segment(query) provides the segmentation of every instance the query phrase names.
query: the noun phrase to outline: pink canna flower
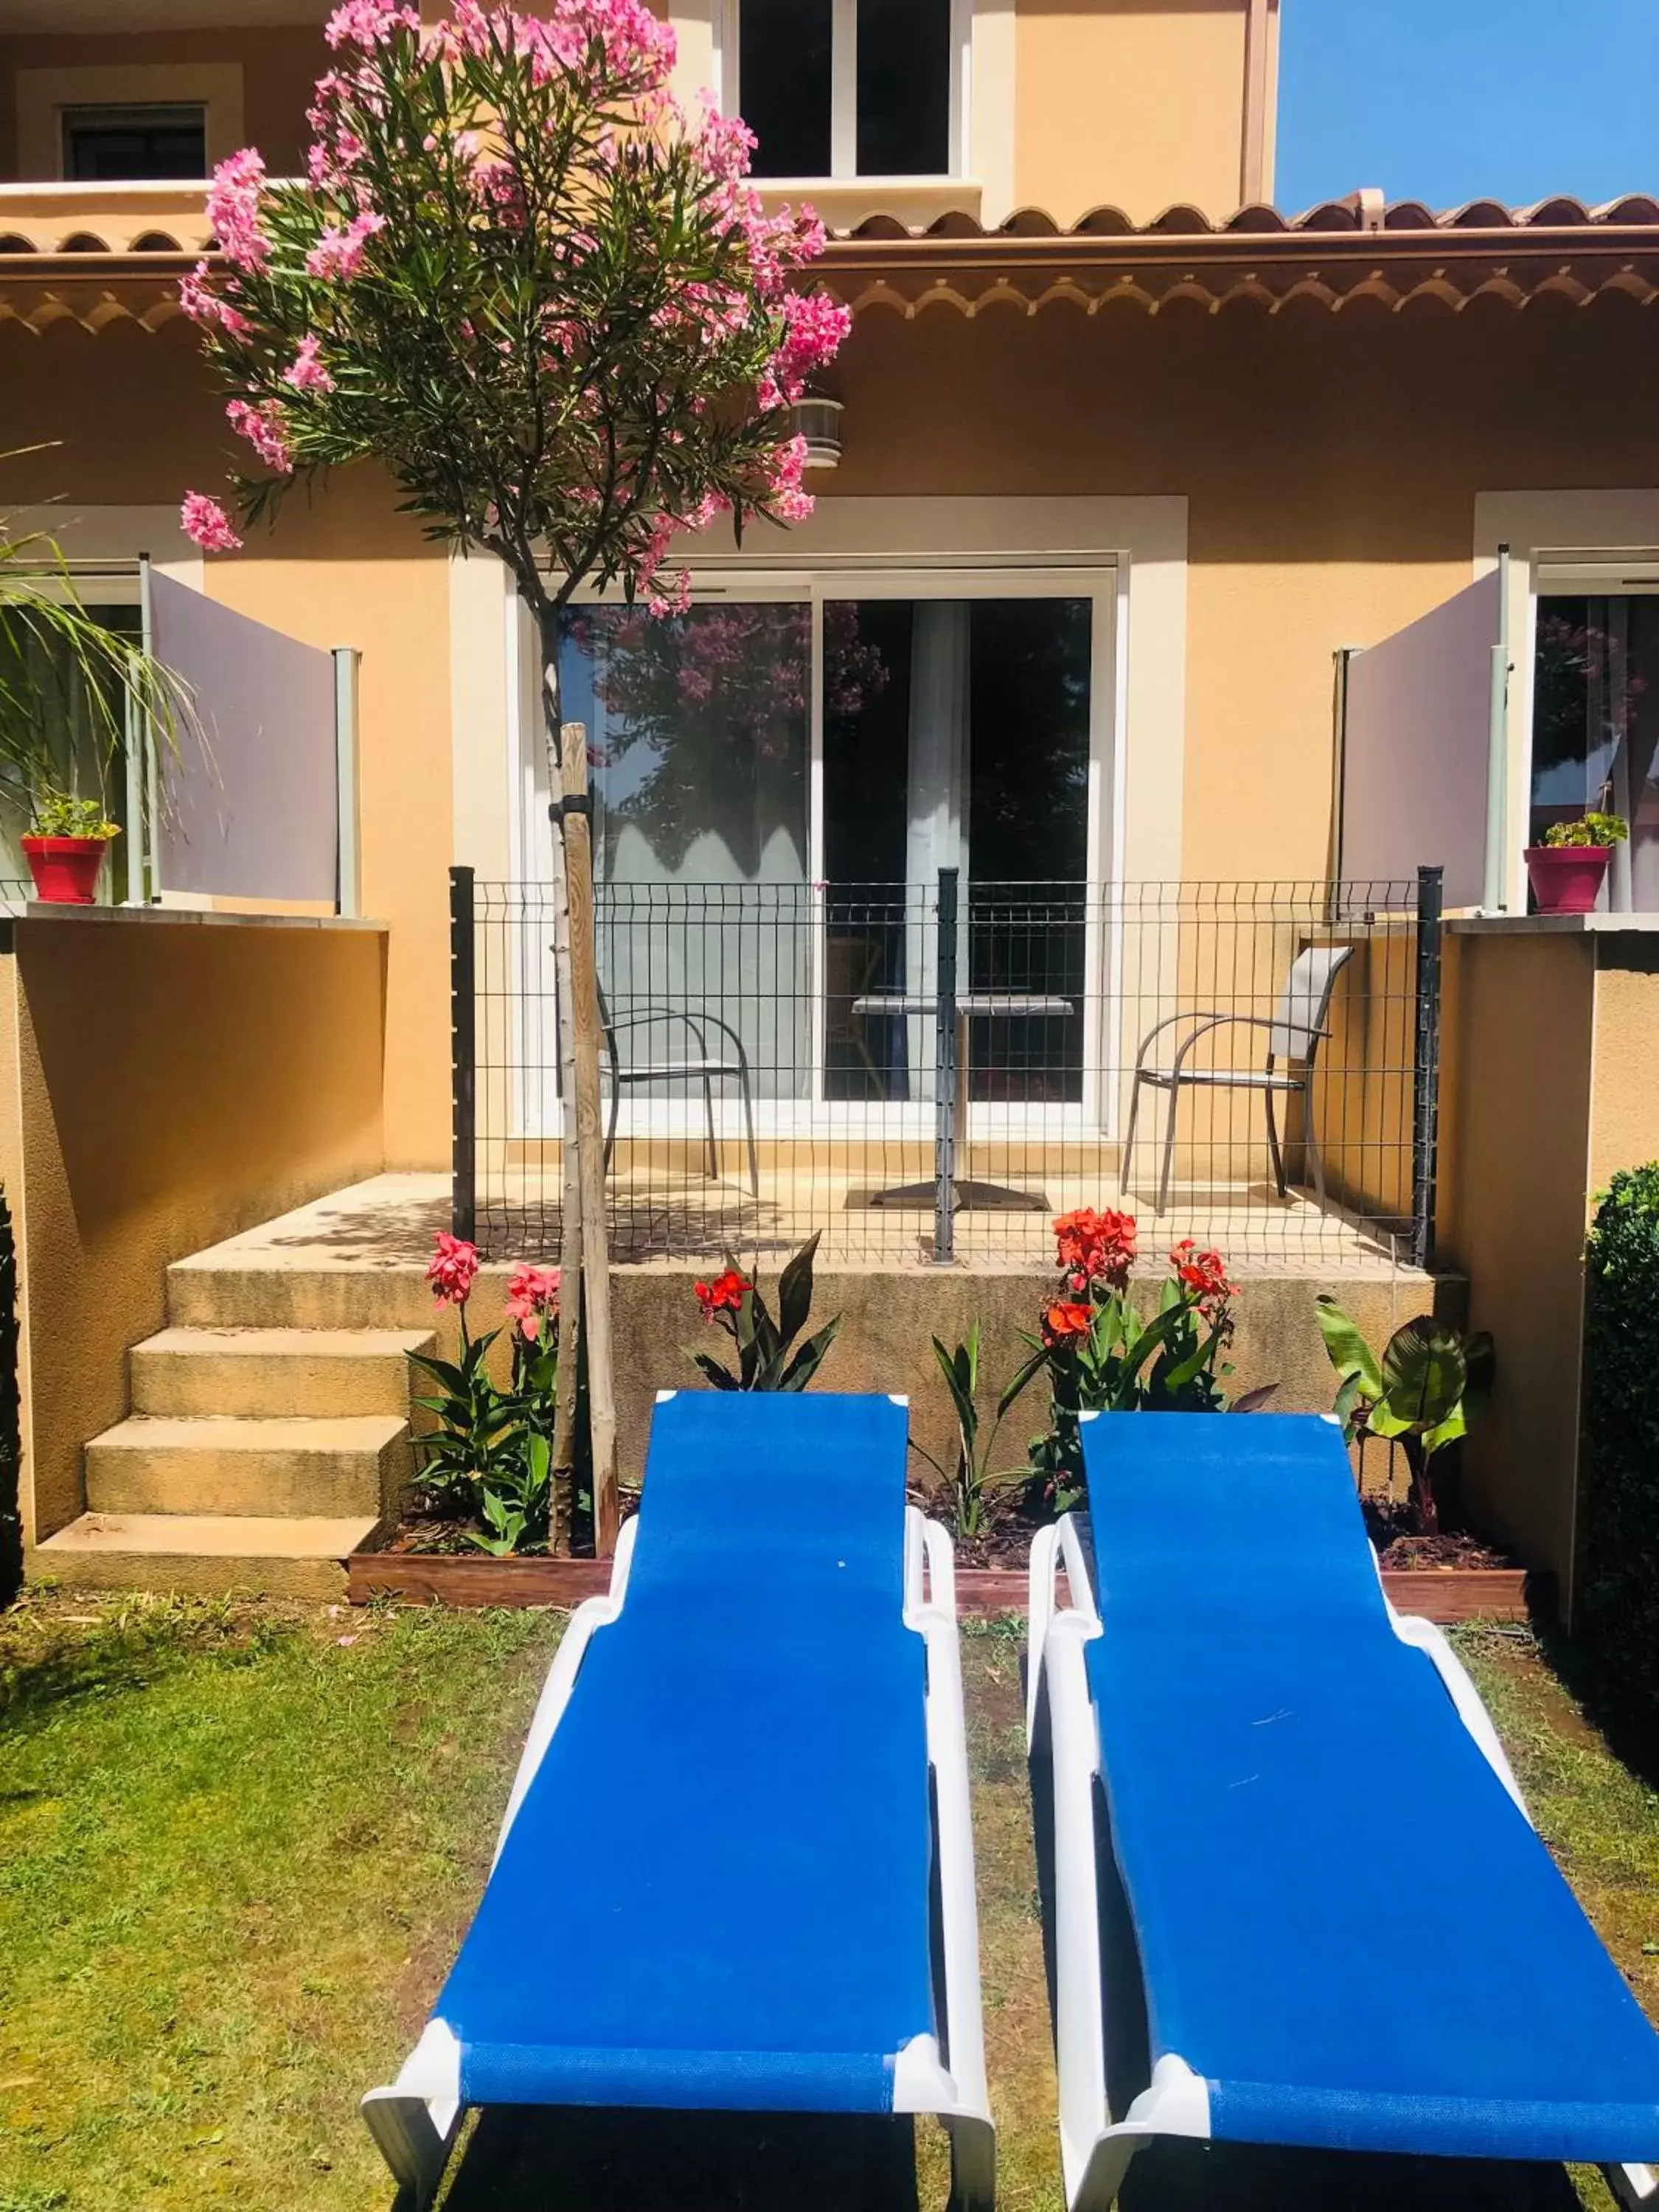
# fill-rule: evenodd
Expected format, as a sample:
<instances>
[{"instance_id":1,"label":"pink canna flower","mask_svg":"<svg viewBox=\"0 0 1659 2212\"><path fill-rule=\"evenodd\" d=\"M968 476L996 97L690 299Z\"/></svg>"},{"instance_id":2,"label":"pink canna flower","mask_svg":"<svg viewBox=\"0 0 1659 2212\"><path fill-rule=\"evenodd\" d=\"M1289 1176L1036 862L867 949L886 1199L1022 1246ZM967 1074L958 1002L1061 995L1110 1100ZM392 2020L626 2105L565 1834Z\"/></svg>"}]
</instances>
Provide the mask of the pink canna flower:
<instances>
[{"instance_id":1,"label":"pink canna flower","mask_svg":"<svg viewBox=\"0 0 1659 2212\"><path fill-rule=\"evenodd\" d=\"M243 540L236 534L222 507L210 496L193 491L185 494L180 510L180 523L186 535L202 550L212 551L234 551L240 549Z\"/></svg>"},{"instance_id":2,"label":"pink canna flower","mask_svg":"<svg viewBox=\"0 0 1659 2212\"><path fill-rule=\"evenodd\" d=\"M434 1238L435 1252L425 1274L440 1304L465 1304L480 1265L480 1255L475 1245L446 1232L438 1232Z\"/></svg>"},{"instance_id":3,"label":"pink canna flower","mask_svg":"<svg viewBox=\"0 0 1659 2212\"><path fill-rule=\"evenodd\" d=\"M560 1270L523 1263L515 1268L509 1279L505 1310L526 1340L534 1342L539 1336L544 1321L558 1314Z\"/></svg>"},{"instance_id":4,"label":"pink canna flower","mask_svg":"<svg viewBox=\"0 0 1659 2212\"><path fill-rule=\"evenodd\" d=\"M320 340L313 335L307 335L301 340L294 362L284 373L283 381L298 391L329 393L336 389L335 380L320 360Z\"/></svg>"}]
</instances>

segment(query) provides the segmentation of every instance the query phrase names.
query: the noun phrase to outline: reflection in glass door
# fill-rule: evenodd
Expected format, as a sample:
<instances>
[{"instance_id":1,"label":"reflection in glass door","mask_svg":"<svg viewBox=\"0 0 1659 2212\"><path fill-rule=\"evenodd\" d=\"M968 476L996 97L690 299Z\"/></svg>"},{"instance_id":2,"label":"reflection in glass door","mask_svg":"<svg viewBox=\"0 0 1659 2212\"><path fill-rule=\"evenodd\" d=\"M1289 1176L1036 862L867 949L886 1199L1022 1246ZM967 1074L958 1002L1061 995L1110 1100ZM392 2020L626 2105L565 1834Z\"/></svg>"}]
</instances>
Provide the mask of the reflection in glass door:
<instances>
[{"instance_id":1,"label":"reflection in glass door","mask_svg":"<svg viewBox=\"0 0 1659 2212\"><path fill-rule=\"evenodd\" d=\"M1549 827L1596 810L1620 814L1632 826L1629 844L1615 848L1602 902L1615 910L1659 911L1659 782L1655 774L1659 740L1659 594L1629 592L1607 595L1540 595L1537 606L1530 808L1528 842L1538 842Z\"/></svg>"},{"instance_id":2,"label":"reflection in glass door","mask_svg":"<svg viewBox=\"0 0 1659 2212\"><path fill-rule=\"evenodd\" d=\"M1019 1105L1080 1103L1086 972L1085 913L1093 600L1087 597L825 599L823 616L823 872L827 881L824 1085L830 1099L894 1103L931 1096L933 1027L927 1019L859 1012L860 1000L890 994L926 1001L936 988L937 942L920 895L942 868L957 868L963 884L958 989L1004 1001L1006 1009L975 1017L969 1036L969 1100Z\"/></svg>"},{"instance_id":3,"label":"reflection in glass door","mask_svg":"<svg viewBox=\"0 0 1659 2212\"><path fill-rule=\"evenodd\" d=\"M746 1054L750 1093L757 1099L804 1098L810 1090L811 906L807 866L811 614L803 601L700 604L671 618L611 604L581 608L568 617L560 661L564 712L588 727L593 793L598 955L625 1067L672 1066L723 1050L721 1024ZM694 1104L701 1085L695 1079L653 1080L633 1077L655 1097Z\"/></svg>"}]
</instances>

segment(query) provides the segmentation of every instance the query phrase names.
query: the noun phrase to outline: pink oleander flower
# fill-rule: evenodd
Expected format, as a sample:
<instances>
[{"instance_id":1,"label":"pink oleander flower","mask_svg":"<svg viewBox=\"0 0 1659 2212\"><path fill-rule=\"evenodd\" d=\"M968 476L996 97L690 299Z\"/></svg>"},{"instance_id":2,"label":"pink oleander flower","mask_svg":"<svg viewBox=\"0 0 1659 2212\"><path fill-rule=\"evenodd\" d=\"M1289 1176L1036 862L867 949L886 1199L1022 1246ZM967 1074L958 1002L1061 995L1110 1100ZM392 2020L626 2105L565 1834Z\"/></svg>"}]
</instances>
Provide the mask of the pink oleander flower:
<instances>
[{"instance_id":1,"label":"pink oleander flower","mask_svg":"<svg viewBox=\"0 0 1659 2212\"><path fill-rule=\"evenodd\" d=\"M797 436L779 447L773 458L769 497L772 512L782 521L792 523L807 520L815 511L815 499L801 489L801 481L807 457L807 444L804 436Z\"/></svg>"},{"instance_id":2,"label":"pink oleander flower","mask_svg":"<svg viewBox=\"0 0 1659 2212\"><path fill-rule=\"evenodd\" d=\"M294 465L280 409L274 401L266 401L256 406L239 398L228 402L225 412L234 429L253 447L261 459L278 474L292 474Z\"/></svg>"},{"instance_id":3,"label":"pink oleander flower","mask_svg":"<svg viewBox=\"0 0 1659 2212\"><path fill-rule=\"evenodd\" d=\"M207 202L207 215L222 255L234 265L252 272L262 269L269 259L270 243L259 226L259 206L265 172L264 161L257 149L247 147L229 156L216 168Z\"/></svg>"},{"instance_id":4,"label":"pink oleander flower","mask_svg":"<svg viewBox=\"0 0 1659 2212\"><path fill-rule=\"evenodd\" d=\"M447 1232L438 1232L434 1237L435 1251L426 1272L426 1279L433 1288L434 1297L441 1304L465 1305L481 1262L477 1246Z\"/></svg>"},{"instance_id":5,"label":"pink oleander flower","mask_svg":"<svg viewBox=\"0 0 1659 2212\"><path fill-rule=\"evenodd\" d=\"M283 381L296 390L302 392L313 391L326 394L336 390L335 380L320 360L320 340L313 335L307 335L301 340L295 360L283 374Z\"/></svg>"},{"instance_id":6,"label":"pink oleander flower","mask_svg":"<svg viewBox=\"0 0 1659 2212\"><path fill-rule=\"evenodd\" d=\"M325 37L331 48L349 42L367 49L385 44L399 27L420 31L419 12L411 6L387 4L387 0L345 0L345 3L337 8L325 24Z\"/></svg>"},{"instance_id":7,"label":"pink oleander flower","mask_svg":"<svg viewBox=\"0 0 1659 2212\"><path fill-rule=\"evenodd\" d=\"M179 304L189 319L204 327L219 327L233 338L246 338L252 333L253 325L205 283L210 270L204 259L179 283Z\"/></svg>"},{"instance_id":8,"label":"pink oleander flower","mask_svg":"<svg viewBox=\"0 0 1659 2212\"><path fill-rule=\"evenodd\" d=\"M210 496L193 491L186 492L180 508L180 524L186 535L201 549L210 551L234 551L240 549L243 542L234 529L223 507Z\"/></svg>"},{"instance_id":9,"label":"pink oleander flower","mask_svg":"<svg viewBox=\"0 0 1659 2212\"><path fill-rule=\"evenodd\" d=\"M509 1278L505 1310L526 1340L534 1342L539 1335L544 1320L557 1316L559 1302L560 1270L520 1263Z\"/></svg>"},{"instance_id":10,"label":"pink oleander flower","mask_svg":"<svg viewBox=\"0 0 1659 2212\"><path fill-rule=\"evenodd\" d=\"M306 269L314 277L348 280L358 274L363 263L365 240L385 228L385 217L377 211L366 209L343 228L331 223L325 226L316 244L307 255Z\"/></svg>"},{"instance_id":11,"label":"pink oleander flower","mask_svg":"<svg viewBox=\"0 0 1659 2212\"><path fill-rule=\"evenodd\" d=\"M763 410L799 400L812 372L833 357L851 329L851 311L825 293L787 293L779 305L785 330L759 389L759 403Z\"/></svg>"}]
</instances>

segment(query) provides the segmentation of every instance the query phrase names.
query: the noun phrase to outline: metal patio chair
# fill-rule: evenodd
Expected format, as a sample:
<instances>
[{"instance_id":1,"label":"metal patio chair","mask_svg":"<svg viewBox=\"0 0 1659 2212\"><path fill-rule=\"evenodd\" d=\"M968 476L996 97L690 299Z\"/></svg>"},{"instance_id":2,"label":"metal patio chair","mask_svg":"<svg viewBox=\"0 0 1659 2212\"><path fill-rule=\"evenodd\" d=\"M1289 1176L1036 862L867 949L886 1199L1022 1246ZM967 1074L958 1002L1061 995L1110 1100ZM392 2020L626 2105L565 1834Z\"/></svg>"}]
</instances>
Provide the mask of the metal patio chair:
<instances>
[{"instance_id":1,"label":"metal patio chair","mask_svg":"<svg viewBox=\"0 0 1659 2212\"><path fill-rule=\"evenodd\" d=\"M744 1113L751 1196L759 1197L758 1164L749 1064L743 1043L732 1026L702 1009L694 1014L683 1008L647 1005L613 1016L601 986L598 992L600 1018L610 1065L611 1091L603 1158L604 1171L608 1174L615 1146L621 1094L623 1087L678 1081L701 1082L705 1109L708 1175L712 1182L720 1180L720 1157L713 1106L713 1082L735 1080L739 1085ZM696 1040L696 1057L624 1066L620 1059L618 1032L663 1022L683 1024ZM730 1042L730 1053L710 1052L706 1031L717 1031Z\"/></svg>"},{"instance_id":2,"label":"metal patio chair","mask_svg":"<svg viewBox=\"0 0 1659 2212\"><path fill-rule=\"evenodd\" d=\"M1353 951L1352 945L1310 945L1296 957L1272 1017L1198 1010L1177 1012L1155 1024L1142 1039L1135 1061L1121 1180L1127 1193L1142 1086L1166 1092L1168 1104L1156 1212L1165 1212L1173 1165L1179 1098L1182 1089L1255 1091L1263 1096L1269 1149L1279 1195L1285 1197L1287 1188L1273 1103L1276 1094L1301 1094L1304 1102L1304 1142L1319 1206L1325 1206L1323 1170L1313 1129L1312 1087L1319 1046L1329 1034L1325 1025L1336 978ZM1266 1064L1260 1067L1188 1066L1193 1050L1204 1037L1229 1024L1267 1030ZM1148 1053L1164 1033L1184 1026L1188 1032L1176 1042L1168 1066L1148 1066Z\"/></svg>"}]
</instances>

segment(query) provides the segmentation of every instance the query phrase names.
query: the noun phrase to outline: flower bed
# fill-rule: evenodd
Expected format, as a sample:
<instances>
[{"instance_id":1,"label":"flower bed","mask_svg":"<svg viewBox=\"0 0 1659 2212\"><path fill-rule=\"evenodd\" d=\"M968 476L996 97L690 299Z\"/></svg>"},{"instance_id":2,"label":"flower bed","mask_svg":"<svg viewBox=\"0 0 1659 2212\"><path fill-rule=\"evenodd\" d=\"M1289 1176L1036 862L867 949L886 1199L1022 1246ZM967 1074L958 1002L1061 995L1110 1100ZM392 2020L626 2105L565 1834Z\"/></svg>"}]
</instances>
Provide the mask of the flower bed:
<instances>
[{"instance_id":1,"label":"flower bed","mask_svg":"<svg viewBox=\"0 0 1659 2212\"><path fill-rule=\"evenodd\" d=\"M1039 1300L1025 1357L994 1396L982 1373L980 1326L951 1347L934 1337L932 1351L956 1416L957 1452L939 1459L915 1440L911 1499L951 1530L965 1608L976 1612L1019 1609L1033 1534L1085 1498L1080 1423L1091 1412L1249 1416L1276 1395L1273 1384L1235 1396L1230 1388L1235 1286L1222 1254L1183 1238L1169 1251L1167 1278L1155 1289L1130 1279L1139 1241L1133 1215L1082 1208L1055 1220L1057 1285ZM440 1304L456 1310L459 1358L414 1361L434 1389L417 1401L437 1421L416 1443L419 1468L413 1512L381 1548L353 1565L354 1586L468 1602L557 1602L605 1587L605 1568L585 1559L581 1452L568 1453L561 1486L558 1285L556 1272L521 1264L510 1278L503 1329L473 1335L467 1310L479 1263L471 1246L442 1236L428 1274ZM1317 1318L1338 1376L1334 1409L1363 1473L1366 1446L1402 1455L1412 1478L1407 1494L1362 1482L1362 1506L1384 1571L1404 1575L1401 1600L1444 1620L1525 1614L1528 1584L1522 1569L1464 1526L1457 1510L1456 1449L1492 1365L1491 1346L1426 1316L1407 1322L1376 1355L1333 1300L1320 1298ZM705 1386L720 1390L790 1392L812 1388L834 1350L841 1316L811 1328L816 1237L787 1262L769 1295L733 1260L695 1288L696 1310L720 1352L687 1348ZM1018 1451L998 1447L1006 1419L1037 1379L1048 1384L1042 1425ZM493 1365L511 1374L505 1389L485 1370L492 1346L508 1335ZM521 1578L494 1570L521 1562L537 1571Z\"/></svg>"}]
</instances>

